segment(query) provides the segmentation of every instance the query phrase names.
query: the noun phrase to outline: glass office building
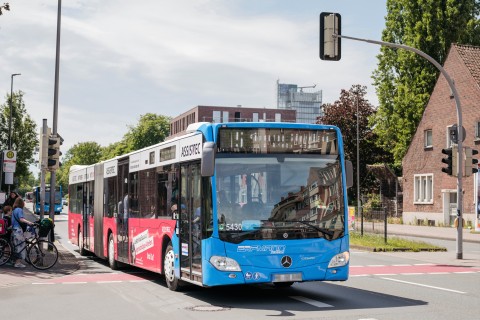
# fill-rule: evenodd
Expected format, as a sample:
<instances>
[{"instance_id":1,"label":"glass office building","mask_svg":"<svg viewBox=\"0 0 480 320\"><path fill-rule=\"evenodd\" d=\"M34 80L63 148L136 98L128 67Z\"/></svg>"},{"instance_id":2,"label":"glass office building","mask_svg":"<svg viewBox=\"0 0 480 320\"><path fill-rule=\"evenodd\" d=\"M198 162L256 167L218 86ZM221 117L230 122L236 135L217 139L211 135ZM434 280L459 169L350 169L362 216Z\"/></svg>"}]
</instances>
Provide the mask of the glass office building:
<instances>
[{"instance_id":1,"label":"glass office building","mask_svg":"<svg viewBox=\"0 0 480 320\"><path fill-rule=\"evenodd\" d=\"M318 116L324 115L321 109L322 101L322 90L314 91L315 85L306 87L301 87L295 84L282 84L277 81L277 109L296 110L296 123L315 123ZM308 88L312 89L307 92L304 90Z\"/></svg>"}]
</instances>

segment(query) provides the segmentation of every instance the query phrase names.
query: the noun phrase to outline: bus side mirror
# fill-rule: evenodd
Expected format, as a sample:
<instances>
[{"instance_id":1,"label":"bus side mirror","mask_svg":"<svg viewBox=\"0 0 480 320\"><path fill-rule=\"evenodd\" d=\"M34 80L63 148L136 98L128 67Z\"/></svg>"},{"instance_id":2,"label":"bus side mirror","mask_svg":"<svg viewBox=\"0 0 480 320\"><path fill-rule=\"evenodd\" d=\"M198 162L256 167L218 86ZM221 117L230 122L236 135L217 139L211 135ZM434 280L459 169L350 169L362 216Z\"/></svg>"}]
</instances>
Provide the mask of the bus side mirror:
<instances>
[{"instance_id":1,"label":"bus side mirror","mask_svg":"<svg viewBox=\"0 0 480 320\"><path fill-rule=\"evenodd\" d=\"M347 160L345 161L346 175L346 184L347 188L349 188L353 186L353 165L351 161Z\"/></svg>"},{"instance_id":2,"label":"bus side mirror","mask_svg":"<svg viewBox=\"0 0 480 320\"><path fill-rule=\"evenodd\" d=\"M213 176L215 167L215 156L216 144L212 142L206 142L203 146L202 156L201 163L201 175L205 177L209 177Z\"/></svg>"}]
</instances>

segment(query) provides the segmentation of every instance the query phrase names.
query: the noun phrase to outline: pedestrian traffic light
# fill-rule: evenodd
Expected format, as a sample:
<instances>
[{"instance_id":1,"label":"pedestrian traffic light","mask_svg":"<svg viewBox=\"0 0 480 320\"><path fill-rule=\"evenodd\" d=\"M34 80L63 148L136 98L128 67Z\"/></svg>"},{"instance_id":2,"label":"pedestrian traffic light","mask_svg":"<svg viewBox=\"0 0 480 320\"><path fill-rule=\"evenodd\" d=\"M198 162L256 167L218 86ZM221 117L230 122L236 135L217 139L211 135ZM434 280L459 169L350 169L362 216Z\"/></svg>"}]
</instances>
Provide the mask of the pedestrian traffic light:
<instances>
[{"instance_id":1,"label":"pedestrian traffic light","mask_svg":"<svg viewBox=\"0 0 480 320\"><path fill-rule=\"evenodd\" d=\"M446 173L451 176L458 176L457 157L458 159L458 149L457 145L453 144L451 148L446 149L442 149L442 153L448 156L446 158L442 158L442 163L446 163L447 167L442 168L441 171Z\"/></svg>"},{"instance_id":2,"label":"pedestrian traffic light","mask_svg":"<svg viewBox=\"0 0 480 320\"><path fill-rule=\"evenodd\" d=\"M328 60L337 61L341 59L341 37L337 36L341 34L341 17L339 13L334 13L322 12L320 15L320 59L324 60Z\"/></svg>"},{"instance_id":3,"label":"pedestrian traffic light","mask_svg":"<svg viewBox=\"0 0 480 320\"><path fill-rule=\"evenodd\" d=\"M59 158L61 154L60 149L59 151L61 142L60 138L55 135L51 135L48 139L48 170L50 171L54 171L58 169L60 165Z\"/></svg>"}]
</instances>

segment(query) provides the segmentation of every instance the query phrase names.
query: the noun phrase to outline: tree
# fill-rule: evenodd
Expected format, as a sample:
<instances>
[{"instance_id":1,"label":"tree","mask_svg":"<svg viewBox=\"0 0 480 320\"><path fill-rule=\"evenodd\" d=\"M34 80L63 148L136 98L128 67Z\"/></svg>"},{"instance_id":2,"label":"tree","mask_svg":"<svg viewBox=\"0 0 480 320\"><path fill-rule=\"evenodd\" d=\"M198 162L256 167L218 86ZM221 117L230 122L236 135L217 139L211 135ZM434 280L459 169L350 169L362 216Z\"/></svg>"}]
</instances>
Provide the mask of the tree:
<instances>
[{"instance_id":1,"label":"tree","mask_svg":"<svg viewBox=\"0 0 480 320\"><path fill-rule=\"evenodd\" d=\"M56 176L59 185L61 185L63 190L67 190L68 186L69 172L72 165L89 165L97 163L101 160L102 152L102 147L98 143L94 142L84 142L76 144L66 152L63 161L61 168L57 171Z\"/></svg>"},{"instance_id":2,"label":"tree","mask_svg":"<svg viewBox=\"0 0 480 320\"><path fill-rule=\"evenodd\" d=\"M141 118L136 126L129 126L129 130L120 142L116 142L103 149L102 159L105 160L153 145L164 141L169 134L170 130L170 118L166 116L148 113L139 117Z\"/></svg>"},{"instance_id":3,"label":"tree","mask_svg":"<svg viewBox=\"0 0 480 320\"><path fill-rule=\"evenodd\" d=\"M169 134L170 130L170 118L162 115L157 115L152 113L148 113L141 116L137 126L130 126L128 131L124 138L128 143L132 150L130 151L138 150L164 141Z\"/></svg>"},{"instance_id":4,"label":"tree","mask_svg":"<svg viewBox=\"0 0 480 320\"><path fill-rule=\"evenodd\" d=\"M23 184L29 179L29 165L34 163L34 152L39 143L36 124L31 117L27 114L23 98L23 92L19 91L13 93L12 102L12 122L11 131L12 149L17 151L17 157L16 170L14 175L18 180L18 184L14 185L13 188ZM10 95L6 95L6 103L0 106L0 146L1 150L9 150L8 142L10 114ZM2 190L4 190L3 185L4 180L2 178Z\"/></svg>"},{"instance_id":5,"label":"tree","mask_svg":"<svg viewBox=\"0 0 480 320\"><path fill-rule=\"evenodd\" d=\"M368 186L367 178L367 164L382 163L386 162L390 164L393 160L389 153L378 147L376 144L377 137L369 124L369 118L375 114L375 108L365 99L366 91L366 87L357 84L352 86L349 91L342 89L338 100L331 104L322 104L324 115L317 118L317 123L321 123L333 125L339 127L342 133L345 155L346 159L352 161L354 169L354 185L356 185L357 151L357 104L358 102L359 140L360 174L361 188L364 189ZM356 189L351 188L349 191L349 199L356 199Z\"/></svg>"},{"instance_id":6,"label":"tree","mask_svg":"<svg viewBox=\"0 0 480 320\"><path fill-rule=\"evenodd\" d=\"M430 62L414 53L401 49L395 49L383 46L378 57L378 65L373 74L374 83L379 100L378 112L372 117L372 124L379 139L379 145L392 152L396 165L400 165L416 129L437 79L439 72ZM449 48L453 42L476 45L480 44L480 23L478 17L480 13L480 2L476 0L387 0L387 6L386 27L383 31L382 36L383 41L411 46L425 52L441 64L445 61Z\"/></svg>"}]
</instances>

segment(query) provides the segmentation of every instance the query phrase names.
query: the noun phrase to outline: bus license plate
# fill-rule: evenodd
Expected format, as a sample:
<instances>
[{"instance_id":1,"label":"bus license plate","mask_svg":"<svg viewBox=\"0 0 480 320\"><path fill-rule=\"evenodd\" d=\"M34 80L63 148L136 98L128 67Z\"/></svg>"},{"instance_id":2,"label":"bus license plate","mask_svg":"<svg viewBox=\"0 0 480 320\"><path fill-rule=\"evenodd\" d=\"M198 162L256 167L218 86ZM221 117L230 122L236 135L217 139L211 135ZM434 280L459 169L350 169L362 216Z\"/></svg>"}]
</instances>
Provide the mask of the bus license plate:
<instances>
[{"instance_id":1,"label":"bus license plate","mask_svg":"<svg viewBox=\"0 0 480 320\"><path fill-rule=\"evenodd\" d=\"M300 273L291 273L289 274L274 274L273 277L273 282L283 282L298 281L302 281L302 274Z\"/></svg>"}]
</instances>

